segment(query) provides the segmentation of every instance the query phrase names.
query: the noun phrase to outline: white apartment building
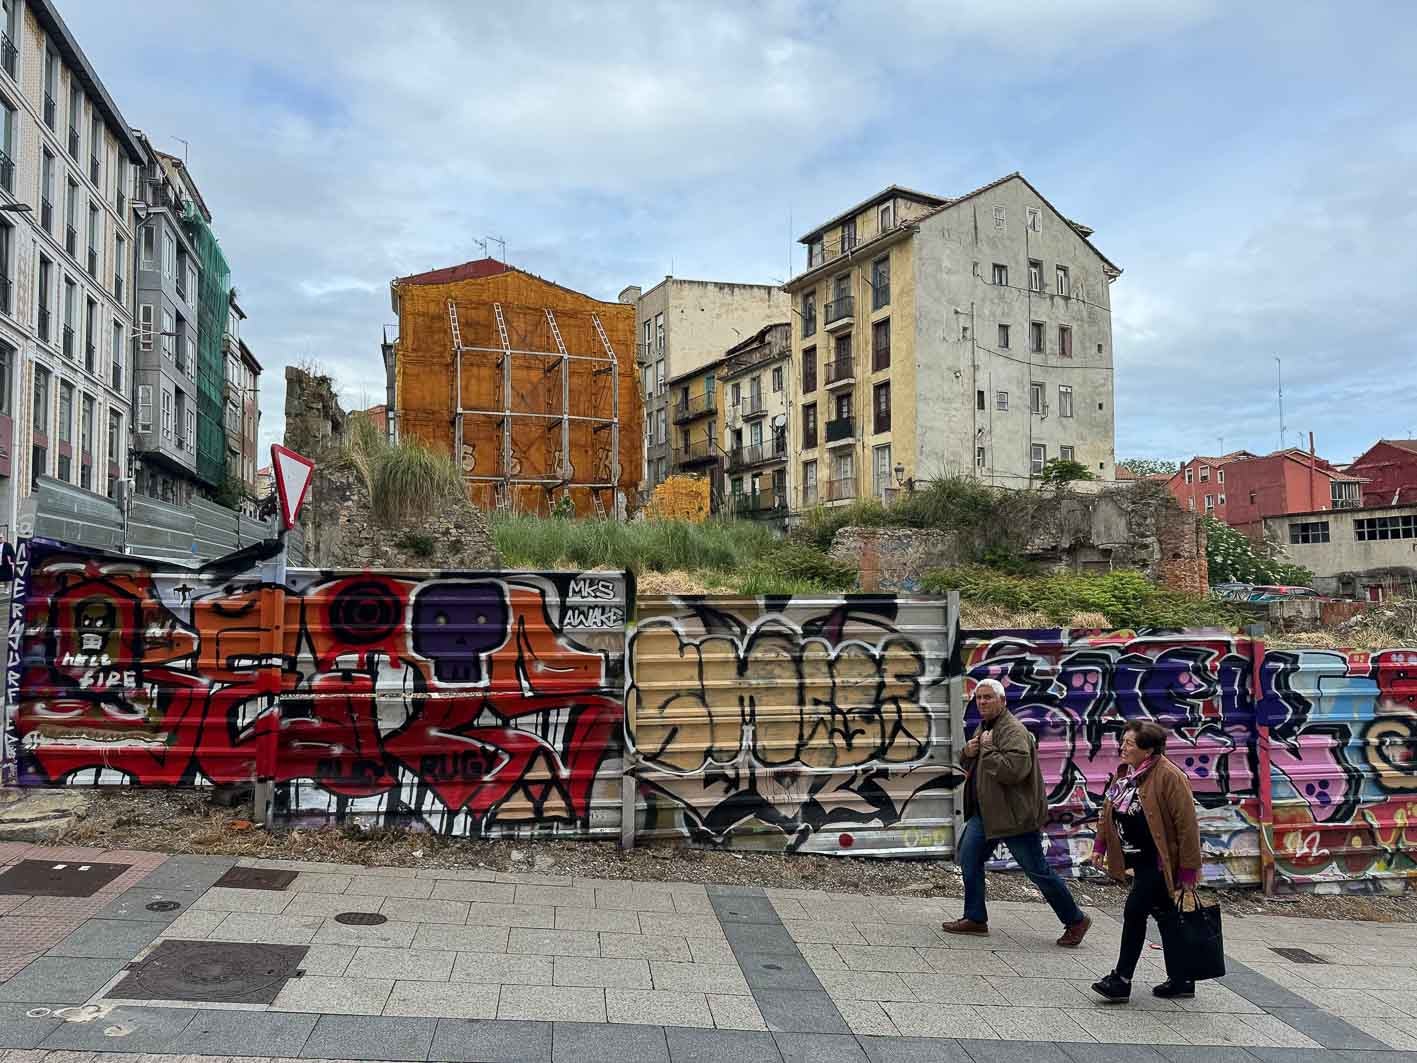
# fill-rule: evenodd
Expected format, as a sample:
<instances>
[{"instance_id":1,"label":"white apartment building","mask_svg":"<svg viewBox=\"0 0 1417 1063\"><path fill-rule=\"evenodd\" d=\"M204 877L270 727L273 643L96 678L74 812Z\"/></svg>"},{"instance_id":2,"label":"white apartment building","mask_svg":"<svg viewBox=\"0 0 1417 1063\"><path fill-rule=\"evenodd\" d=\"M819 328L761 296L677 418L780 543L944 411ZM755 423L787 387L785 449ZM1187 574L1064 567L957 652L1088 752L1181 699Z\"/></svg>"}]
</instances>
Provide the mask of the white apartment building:
<instances>
[{"instance_id":1,"label":"white apartment building","mask_svg":"<svg viewBox=\"0 0 1417 1063\"><path fill-rule=\"evenodd\" d=\"M143 160L143 151L78 44L49 0L0 0L0 109L0 339L0 519L6 539L16 539L19 504L43 475L95 494L113 496L127 471L133 243L132 175Z\"/></svg>"}]
</instances>

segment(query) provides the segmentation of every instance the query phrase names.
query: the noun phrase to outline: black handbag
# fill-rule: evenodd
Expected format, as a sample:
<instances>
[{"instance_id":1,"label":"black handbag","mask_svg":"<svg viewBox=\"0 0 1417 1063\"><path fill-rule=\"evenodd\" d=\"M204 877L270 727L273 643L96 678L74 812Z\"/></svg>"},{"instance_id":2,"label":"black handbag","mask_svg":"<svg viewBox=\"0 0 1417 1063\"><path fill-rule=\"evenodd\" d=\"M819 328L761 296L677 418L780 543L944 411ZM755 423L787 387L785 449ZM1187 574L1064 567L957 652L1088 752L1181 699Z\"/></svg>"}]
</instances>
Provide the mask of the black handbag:
<instances>
[{"instance_id":1,"label":"black handbag","mask_svg":"<svg viewBox=\"0 0 1417 1063\"><path fill-rule=\"evenodd\" d=\"M1199 981L1220 978L1226 974L1220 905L1214 901L1203 903L1195 888L1186 887L1179 891L1175 901L1176 908L1174 930L1177 955L1168 958L1168 975L1190 981Z\"/></svg>"}]
</instances>

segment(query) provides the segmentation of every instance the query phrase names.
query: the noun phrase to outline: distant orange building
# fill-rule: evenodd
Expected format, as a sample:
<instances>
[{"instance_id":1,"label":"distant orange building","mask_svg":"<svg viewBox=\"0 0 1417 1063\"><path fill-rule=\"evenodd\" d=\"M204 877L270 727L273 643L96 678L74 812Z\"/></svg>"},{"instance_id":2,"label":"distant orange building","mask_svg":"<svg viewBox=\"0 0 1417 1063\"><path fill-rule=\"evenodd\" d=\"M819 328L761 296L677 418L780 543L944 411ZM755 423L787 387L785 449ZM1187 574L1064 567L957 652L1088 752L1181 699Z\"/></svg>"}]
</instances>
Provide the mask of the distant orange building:
<instances>
[{"instance_id":1,"label":"distant orange building","mask_svg":"<svg viewBox=\"0 0 1417 1063\"><path fill-rule=\"evenodd\" d=\"M388 426L388 409L386 404L379 404L360 412L365 417L383 434L387 434Z\"/></svg>"},{"instance_id":2,"label":"distant orange building","mask_svg":"<svg viewBox=\"0 0 1417 1063\"><path fill-rule=\"evenodd\" d=\"M564 498L570 499L578 516L624 514L626 499L639 488L643 415L635 362L635 312L632 304L603 302L489 258L392 281L391 300L400 325L397 339L385 347L387 360L391 348L394 413L400 439L416 439L460 461L473 503L488 509L546 514Z\"/></svg>"}]
</instances>

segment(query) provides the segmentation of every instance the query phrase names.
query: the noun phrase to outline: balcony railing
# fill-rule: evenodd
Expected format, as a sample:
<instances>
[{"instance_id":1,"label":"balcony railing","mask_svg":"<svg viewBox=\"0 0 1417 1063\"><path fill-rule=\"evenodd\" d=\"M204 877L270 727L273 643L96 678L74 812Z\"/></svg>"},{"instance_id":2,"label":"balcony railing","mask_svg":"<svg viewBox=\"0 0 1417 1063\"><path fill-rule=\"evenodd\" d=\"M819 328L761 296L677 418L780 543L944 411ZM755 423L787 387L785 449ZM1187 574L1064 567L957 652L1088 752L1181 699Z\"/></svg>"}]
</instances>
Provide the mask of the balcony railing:
<instances>
[{"instance_id":1,"label":"balcony railing","mask_svg":"<svg viewBox=\"0 0 1417 1063\"><path fill-rule=\"evenodd\" d=\"M827 422L825 428L826 440L828 444L850 439L854 436L854 417L843 417Z\"/></svg>"},{"instance_id":2,"label":"balcony railing","mask_svg":"<svg viewBox=\"0 0 1417 1063\"><path fill-rule=\"evenodd\" d=\"M717 462L722 451L710 440L692 442L685 446L673 448L673 460L676 465L685 466Z\"/></svg>"},{"instance_id":3,"label":"balcony railing","mask_svg":"<svg viewBox=\"0 0 1417 1063\"><path fill-rule=\"evenodd\" d=\"M780 494L769 492L755 492L731 495L731 506L734 514L744 516L764 516L778 513L786 509L786 498Z\"/></svg>"},{"instance_id":4,"label":"balcony railing","mask_svg":"<svg viewBox=\"0 0 1417 1063\"><path fill-rule=\"evenodd\" d=\"M673 419L677 423L712 414L716 411L716 394L708 393L688 397L688 401L680 400L675 405Z\"/></svg>"},{"instance_id":5,"label":"balcony railing","mask_svg":"<svg viewBox=\"0 0 1417 1063\"><path fill-rule=\"evenodd\" d=\"M637 363L643 366L649 364L663 355L664 347L663 342L655 342L645 343L641 342L636 344L636 357Z\"/></svg>"},{"instance_id":6,"label":"balcony railing","mask_svg":"<svg viewBox=\"0 0 1417 1063\"><path fill-rule=\"evenodd\" d=\"M0 185L5 191L13 193L14 185L15 164L7 152L0 151Z\"/></svg>"},{"instance_id":7,"label":"balcony railing","mask_svg":"<svg viewBox=\"0 0 1417 1063\"><path fill-rule=\"evenodd\" d=\"M831 387L847 383L854 379L855 372L853 359L848 358L844 359L836 359L825 364L824 373L826 386Z\"/></svg>"},{"instance_id":8,"label":"balcony railing","mask_svg":"<svg viewBox=\"0 0 1417 1063\"><path fill-rule=\"evenodd\" d=\"M787 453L786 438L779 438L772 441L733 448L729 453L728 462L730 468L744 467L785 458Z\"/></svg>"},{"instance_id":9,"label":"balcony railing","mask_svg":"<svg viewBox=\"0 0 1417 1063\"><path fill-rule=\"evenodd\" d=\"M761 393L754 395L750 394L742 399L739 405L740 412L743 417L755 417L765 413L765 401Z\"/></svg>"},{"instance_id":10,"label":"balcony railing","mask_svg":"<svg viewBox=\"0 0 1417 1063\"><path fill-rule=\"evenodd\" d=\"M16 76L18 50L7 34L0 31L0 64L13 80Z\"/></svg>"},{"instance_id":11,"label":"balcony railing","mask_svg":"<svg viewBox=\"0 0 1417 1063\"><path fill-rule=\"evenodd\" d=\"M834 501L851 500L856 498L856 489L854 476L837 478L827 481L826 501Z\"/></svg>"},{"instance_id":12,"label":"balcony railing","mask_svg":"<svg viewBox=\"0 0 1417 1063\"><path fill-rule=\"evenodd\" d=\"M824 324L829 328L836 324L851 320L854 316L854 296L845 295L825 304Z\"/></svg>"}]
</instances>

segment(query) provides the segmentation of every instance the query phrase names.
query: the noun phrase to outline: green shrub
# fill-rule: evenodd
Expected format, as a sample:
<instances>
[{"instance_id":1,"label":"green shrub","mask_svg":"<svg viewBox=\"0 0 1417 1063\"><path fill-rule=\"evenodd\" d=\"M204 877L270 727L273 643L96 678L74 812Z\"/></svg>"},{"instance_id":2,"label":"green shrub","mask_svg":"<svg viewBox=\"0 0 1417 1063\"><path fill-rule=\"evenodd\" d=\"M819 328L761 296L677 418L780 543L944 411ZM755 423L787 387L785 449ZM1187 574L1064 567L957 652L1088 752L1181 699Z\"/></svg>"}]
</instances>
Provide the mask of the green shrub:
<instances>
[{"instance_id":1,"label":"green shrub","mask_svg":"<svg viewBox=\"0 0 1417 1063\"><path fill-rule=\"evenodd\" d=\"M416 557L427 559L434 555L436 548L436 543L431 535L421 532L407 532L396 541L396 545Z\"/></svg>"},{"instance_id":2,"label":"green shrub","mask_svg":"<svg viewBox=\"0 0 1417 1063\"><path fill-rule=\"evenodd\" d=\"M854 588L858 574L852 566L840 564L808 542L784 541L754 560L742 574L738 587L740 593L752 595L773 594L815 594L836 593Z\"/></svg>"},{"instance_id":3,"label":"green shrub","mask_svg":"<svg viewBox=\"0 0 1417 1063\"><path fill-rule=\"evenodd\" d=\"M1207 534L1207 556L1209 580L1213 584L1232 582L1310 586L1314 575L1305 568L1282 561L1280 548L1270 543L1257 544L1244 534L1212 517L1204 517Z\"/></svg>"},{"instance_id":4,"label":"green shrub","mask_svg":"<svg viewBox=\"0 0 1417 1063\"><path fill-rule=\"evenodd\" d=\"M375 518L385 524L396 525L420 519L466 498L462 471L450 457L433 452L414 441L407 441L378 453L370 472L372 480L371 499Z\"/></svg>"}]
</instances>

